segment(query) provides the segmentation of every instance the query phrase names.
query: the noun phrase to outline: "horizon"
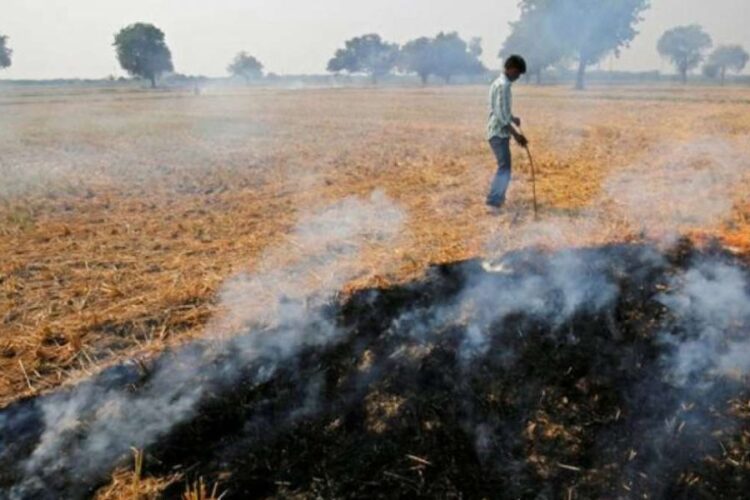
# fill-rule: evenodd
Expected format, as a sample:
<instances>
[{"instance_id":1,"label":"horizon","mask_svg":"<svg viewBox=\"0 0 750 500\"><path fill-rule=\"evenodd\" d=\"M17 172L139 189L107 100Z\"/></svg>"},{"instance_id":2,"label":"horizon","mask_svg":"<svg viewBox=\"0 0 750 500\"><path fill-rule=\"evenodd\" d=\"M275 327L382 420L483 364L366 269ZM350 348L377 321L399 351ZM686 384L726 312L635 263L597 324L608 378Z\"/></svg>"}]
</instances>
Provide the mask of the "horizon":
<instances>
[{"instance_id":1,"label":"horizon","mask_svg":"<svg viewBox=\"0 0 750 500\"><path fill-rule=\"evenodd\" d=\"M508 23L518 18L517 0L467 0L458 5L448 0L413 0L408 12L395 0L385 0L376 5L342 0L323 0L313 5L291 0L262 5L260 1L218 0L209 7L197 0L135 0L126 4L88 0L49 0L43 5L41 0L6 0L5 17L9 24L0 24L0 33L9 36L9 45L14 51L13 66L0 72L0 80L91 79L125 76L116 61L112 40L118 29L135 22L151 22L164 31L178 73L214 77L226 76L225 68L237 52L245 50L259 58L267 71L283 75L324 75L326 62L347 39L367 33L378 33L386 40L400 44L420 36L432 36L441 31L457 31L465 40L479 35L483 40L483 62L491 71L500 67L497 51L510 31ZM699 0L654 0L637 29L640 33L618 59L611 54L593 68L617 71L660 71L671 75L673 68L656 53L656 41L665 30L678 25L700 23L712 37L715 45L734 43L750 48L750 32L745 27L750 17L740 0L718 0L709 6Z\"/></svg>"}]
</instances>

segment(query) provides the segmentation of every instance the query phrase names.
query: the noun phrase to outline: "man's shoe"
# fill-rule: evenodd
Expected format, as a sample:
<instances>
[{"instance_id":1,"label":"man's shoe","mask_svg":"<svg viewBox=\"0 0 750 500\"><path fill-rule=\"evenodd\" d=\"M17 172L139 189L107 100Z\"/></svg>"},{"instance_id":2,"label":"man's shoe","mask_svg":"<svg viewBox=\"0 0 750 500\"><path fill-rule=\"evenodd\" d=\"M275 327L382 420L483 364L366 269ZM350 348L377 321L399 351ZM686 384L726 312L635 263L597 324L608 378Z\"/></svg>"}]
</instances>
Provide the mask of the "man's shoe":
<instances>
[{"instance_id":1,"label":"man's shoe","mask_svg":"<svg viewBox=\"0 0 750 500\"><path fill-rule=\"evenodd\" d=\"M488 198L486 202L488 209L488 214L493 215L500 215L505 204L505 198L497 202Z\"/></svg>"},{"instance_id":2,"label":"man's shoe","mask_svg":"<svg viewBox=\"0 0 750 500\"><path fill-rule=\"evenodd\" d=\"M498 206L492 205L487 205L487 214L493 216L497 216L501 215L503 211L502 209L502 205Z\"/></svg>"}]
</instances>

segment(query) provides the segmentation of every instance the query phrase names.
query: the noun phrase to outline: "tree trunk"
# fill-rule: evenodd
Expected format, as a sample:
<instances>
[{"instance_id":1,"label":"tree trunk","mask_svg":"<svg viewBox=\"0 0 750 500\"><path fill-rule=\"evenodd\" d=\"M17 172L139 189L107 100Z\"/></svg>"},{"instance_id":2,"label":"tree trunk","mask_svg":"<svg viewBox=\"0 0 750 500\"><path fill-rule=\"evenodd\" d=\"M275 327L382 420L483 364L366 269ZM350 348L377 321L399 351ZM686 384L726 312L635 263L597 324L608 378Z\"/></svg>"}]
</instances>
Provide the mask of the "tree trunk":
<instances>
[{"instance_id":1,"label":"tree trunk","mask_svg":"<svg viewBox=\"0 0 750 500\"><path fill-rule=\"evenodd\" d=\"M725 85L726 73L726 67L722 66L720 71L721 81L721 85L723 86Z\"/></svg>"},{"instance_id":2,"label":"tree trunk","mask_svg":"<svg viewBox=\"0 0 750 500\"><path fill-rule=\"evenodd\" d=\"M151 82L151 88L154 89L156 88L156 79L155 75L150 75L149 78Z\"/></svg>"},{"instance_id":3,"label":"tree trunk","mask_svg":"<svg viewBox=\"0 0 750 500\"><path fill-rule=\"evenodd\" d=\"M585 84L584 80L586 68L586 63L583 57L581 57L578 69L575 90L585 90Z\"/></svg>"},{"instance_id":4,"label":"tree trunk","mask_svg":"<svg viewBox=\"0 0 750 500\"><path fill-rule=\"evenodd\" d=\"M688 66L686 61L679 66L679 71L681 79L682 84L687 84L687 76Z\"/></svg>"}]
</instances>

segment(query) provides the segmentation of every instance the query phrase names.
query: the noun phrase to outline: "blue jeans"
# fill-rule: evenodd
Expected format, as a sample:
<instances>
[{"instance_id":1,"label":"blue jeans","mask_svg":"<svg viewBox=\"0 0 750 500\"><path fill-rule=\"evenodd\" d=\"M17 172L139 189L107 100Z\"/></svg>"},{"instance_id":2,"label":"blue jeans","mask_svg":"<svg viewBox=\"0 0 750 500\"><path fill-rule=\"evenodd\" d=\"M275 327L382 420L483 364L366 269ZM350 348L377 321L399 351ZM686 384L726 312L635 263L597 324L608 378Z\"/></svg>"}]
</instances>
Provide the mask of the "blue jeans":
<instances>
[{"instance_id":1,"label":"blue jeans","mask_svg":"<svg viewBox=\"0 0 750 500\"><path fill-rule=\"evenodd\" d=\"M501 138L496 136L491 138L489 142L497 161L498 169L491 186L486 202L489 206L500 207L505 203L506 194L511 178L511 165L510 138Z\"/></svg>"}]
</instances>

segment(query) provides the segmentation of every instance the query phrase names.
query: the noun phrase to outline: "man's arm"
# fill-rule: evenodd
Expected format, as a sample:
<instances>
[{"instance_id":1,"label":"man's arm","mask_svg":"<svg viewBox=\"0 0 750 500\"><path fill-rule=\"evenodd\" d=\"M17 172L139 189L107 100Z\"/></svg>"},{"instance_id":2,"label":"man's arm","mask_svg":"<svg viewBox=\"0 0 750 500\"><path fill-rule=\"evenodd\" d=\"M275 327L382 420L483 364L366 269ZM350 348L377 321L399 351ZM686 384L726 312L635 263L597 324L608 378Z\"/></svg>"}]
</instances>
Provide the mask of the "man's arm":
<instances>
[{"instance_id":1,"label":"man's arm","mask_svg":"<svg viewBox=\"0 0 750 500\"><path fill-rule=\"evenodd\" d=\"M510 134L519 145L524 148L528 146L528 139L518 130L512 125L508 125L506 128ZM518 120L518 124L520 125L520 120Z\"/></svg>"}]
</instances>

